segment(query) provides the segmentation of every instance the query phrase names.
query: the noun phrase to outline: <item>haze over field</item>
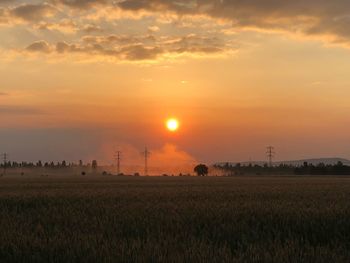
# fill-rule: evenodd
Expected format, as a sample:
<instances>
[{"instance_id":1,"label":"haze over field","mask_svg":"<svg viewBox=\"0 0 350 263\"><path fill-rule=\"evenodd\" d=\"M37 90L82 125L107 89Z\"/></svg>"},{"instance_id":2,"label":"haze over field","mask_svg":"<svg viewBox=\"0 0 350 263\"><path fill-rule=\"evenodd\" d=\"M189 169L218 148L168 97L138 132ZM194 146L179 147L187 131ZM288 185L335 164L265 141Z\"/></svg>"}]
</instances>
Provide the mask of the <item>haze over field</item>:
<instances>
[{"instance_id":1,"label":"haze over field","mask_svg":"<svg viewBox=\"0 0 350 263\"><path fill-rule=\"evenodd\" d=\"M332 1L320 0L310 1L292 0L280 1L196 0L123 0L114 1L104 0L17 0L0 2L0 151L9 153L11 159L32 161L43 160L96 160L108 164L112 163L114 150L119 149L125 152L124 158L130 163L142 164L140 153L146 144L153 154L154 162L161 163L173 162L185 166L201 161L211 163L225 161L264 160L266 145L275 145L278 152L278 160L294 160L335 156L350 158L350 148L347 143L349 134L350 58L349 1L337 0ZM164 125L166 120L173 117L178 119L180 126L176 132L169 131Z\"/></svg>"}]
</instances>

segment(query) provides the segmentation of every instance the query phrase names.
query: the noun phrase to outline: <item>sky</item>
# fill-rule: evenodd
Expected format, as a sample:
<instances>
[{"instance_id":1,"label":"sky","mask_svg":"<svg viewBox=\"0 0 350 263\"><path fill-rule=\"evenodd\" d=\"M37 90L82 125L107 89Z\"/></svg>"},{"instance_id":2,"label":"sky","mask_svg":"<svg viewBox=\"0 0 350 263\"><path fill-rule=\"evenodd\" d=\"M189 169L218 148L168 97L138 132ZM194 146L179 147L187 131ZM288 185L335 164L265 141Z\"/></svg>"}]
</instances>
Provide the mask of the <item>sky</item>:
<instances>
[{"instance_id":1,"label":"sky","mask_svg":"<svg viewBox=\"0 0 350 263\"><path fill-rule=\"evenodd\" d=\"M350 121L349 90L350 80L350 2L346 0L244 0L114 0L0 0L0 152L7 152L12 160L25 161L48 160L88 161L95 159L107 164L113 163L113 151L118 150L124 151L123 162L131 164L142 164L141 152L146 145L153 154L153 165L175 163L187 165L199 162L209 163L228 161L265 160L265 149L269 144L276 147L276 160L328 157L350 158L349 135ZM181 124L177 132L169 132L164 124L169 117L177 118Z\"/></svg>"}]
</instances>

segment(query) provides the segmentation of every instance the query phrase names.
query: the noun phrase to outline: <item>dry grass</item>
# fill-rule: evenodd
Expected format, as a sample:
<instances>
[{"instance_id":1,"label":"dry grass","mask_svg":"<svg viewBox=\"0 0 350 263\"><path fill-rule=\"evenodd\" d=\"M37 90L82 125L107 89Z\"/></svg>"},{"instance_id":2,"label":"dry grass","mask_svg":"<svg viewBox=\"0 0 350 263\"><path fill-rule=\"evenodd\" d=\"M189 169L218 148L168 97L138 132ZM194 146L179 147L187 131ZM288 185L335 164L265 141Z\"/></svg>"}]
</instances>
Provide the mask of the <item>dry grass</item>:
<instances>
[{"instance_id":1,"label":"dry grass","mask_svg":"<svg viewBox=\"0 0 350 263\"><path fill-rule=\"evenodd\" d=\"M350 178L287 177L207 178L120 178L77 178L52 178L0 178L0 262L202 262L350 262Z\"/></svg>"}]
</instances>

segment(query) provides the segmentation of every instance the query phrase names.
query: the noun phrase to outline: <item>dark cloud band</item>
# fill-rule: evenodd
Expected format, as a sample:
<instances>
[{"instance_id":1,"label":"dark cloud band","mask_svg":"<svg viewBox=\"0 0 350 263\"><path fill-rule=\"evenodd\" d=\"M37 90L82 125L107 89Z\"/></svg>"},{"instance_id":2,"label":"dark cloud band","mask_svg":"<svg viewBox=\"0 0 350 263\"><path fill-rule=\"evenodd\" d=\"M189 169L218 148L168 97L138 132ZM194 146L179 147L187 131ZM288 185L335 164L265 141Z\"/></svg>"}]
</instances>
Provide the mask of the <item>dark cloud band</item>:
<instances>
[{"instance_id":1,"label":"dark cloud band","mask_svg":"<svg viewBox=\"0 0 350 263\"><path fill-rule=\"evenodd\" d=\"M243 1L239 0L198 0L194 1L176 0L124 0L118 4L118 7L124 10L138 12L143 10L154 11L168 11L177 13L179 15L207 15L214 18L230 21L235 28L252 28L268 30L284 30L308 35L331 36L334 42L350 42L350 17L349 13L350 9L350 1L344 0L311 0L307 1L301 0L287 0L283 1L277 0L247 0Z\"/></svg>"},{"instance_id":2,"label":"dark cloud band","mask_svg":"<svg viewBox=\"0 0 350 263\"><path fill-rule=\"evenodd\" d=\"M119 36L115 35L103 36L84 36L79 43L71 44L64 42L59 42L55 45L51 45L43 40L37 41L29 45L26 49L27 52L36 53L78 54L93 55L99 55L113 57L120 60L138 61L145 60L154 60L163 55L170 54L197 54L201 55L216 54L235 49L233 46L228 46L221 39L200 36L192 34L181 37L170 37L159 39L151 35L135 37L136 36Z\"/></svg>"}]
</instances>

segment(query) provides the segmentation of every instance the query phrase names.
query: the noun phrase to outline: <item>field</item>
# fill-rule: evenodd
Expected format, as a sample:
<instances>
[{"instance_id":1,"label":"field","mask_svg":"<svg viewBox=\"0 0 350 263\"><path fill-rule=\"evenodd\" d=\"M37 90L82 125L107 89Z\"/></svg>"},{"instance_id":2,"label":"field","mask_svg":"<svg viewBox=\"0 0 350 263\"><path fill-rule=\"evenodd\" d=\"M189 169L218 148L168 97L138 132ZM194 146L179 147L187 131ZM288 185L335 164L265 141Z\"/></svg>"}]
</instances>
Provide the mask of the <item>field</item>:
<instances>
[{"instance_id":1,"label":"field","mask_svg":"<svg viewBox=\"0 0 350 263\"><path fill-rule=\"evenodd\" d=\"M0 179L0 262L350 262L350 177L242 177L232 178L224 177L200 178L178 177L77 177L69 177L28 178L14 178L4 177Z\"/></svg>"}]
</instances>

